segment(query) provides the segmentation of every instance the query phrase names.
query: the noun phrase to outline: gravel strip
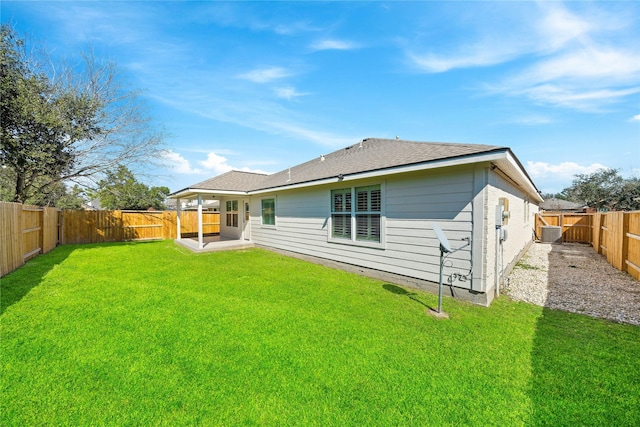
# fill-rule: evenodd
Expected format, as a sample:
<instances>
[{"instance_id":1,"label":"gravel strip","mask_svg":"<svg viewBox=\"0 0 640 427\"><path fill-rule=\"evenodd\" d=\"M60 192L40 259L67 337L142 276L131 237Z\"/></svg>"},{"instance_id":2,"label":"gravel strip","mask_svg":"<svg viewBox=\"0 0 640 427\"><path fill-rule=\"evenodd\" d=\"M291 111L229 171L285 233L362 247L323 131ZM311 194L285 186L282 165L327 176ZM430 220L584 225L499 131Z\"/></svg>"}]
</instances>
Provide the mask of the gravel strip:
<instances>
[{"instance_id":1,"label":"gravel strip","mask_svg":"<svg viewBox=\"0 0 640 427\"><path fill-rule=\"evenodd\" d=\"M590 245L571 243L559 245L552 244L534 243L515 267L508 278L505 292L513 299L551 308L558 309L629 324L640 325L640 282L609 264L604 256L596 253Z\"/></svg>"}]
</instances>

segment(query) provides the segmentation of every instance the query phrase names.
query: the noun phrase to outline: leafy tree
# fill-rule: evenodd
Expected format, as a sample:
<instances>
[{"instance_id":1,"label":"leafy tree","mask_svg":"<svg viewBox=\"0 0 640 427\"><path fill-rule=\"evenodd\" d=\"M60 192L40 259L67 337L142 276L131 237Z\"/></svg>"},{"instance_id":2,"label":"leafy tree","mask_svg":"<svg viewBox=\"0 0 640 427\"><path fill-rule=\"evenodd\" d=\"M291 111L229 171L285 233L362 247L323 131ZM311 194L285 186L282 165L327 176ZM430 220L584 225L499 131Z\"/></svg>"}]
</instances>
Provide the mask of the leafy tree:
<instances>
[{"instance_id":1,"label":"leafy tree","mask_svg":"<svg viewBox=\"0 0 640 427\"><path fill-rule=\"evenodd\" d=\"M106 172L115 169L120 165L144 164L159 158L163 136L162 132L154 130L136 91L128 90L118 75L115 65L110 62L100 63L90 54L83 54L79 64L67 65L55 62L46 52L37 54L31 51L10 25L4 23L1 28L0 58L0 103L1 107L0 166L13 181L1 180L3 198L8 193L14 201L24 202L33 197L43 197L49 192L55 192L58 183L72 181L86 186L104 177ZM41 64L56 64L47 67Z\"/></svg>"},{"instance_id":2,"label":"leafy tree","mask_svg":"<svg viewBox=\"0 0 640 427\"><path fill-rule=\"evenodd\" d=\"M169 187L150 187L137 181L133 173L127 167L120 165L115 172L106 172L106 178L98 183L99 190L94 194L100 201L102 207L106 209L139 210L146 210L150 208L161 210L165 208L164 201L170 193Z\"/></svg>"},{"instance_id":3,"label":"leafy tree","mask_svg":"<svg viewBox=\"0 0 640 427\"><path fill-rule=\"evenodd\" d=\"M600 209L610 209L613 203L615 197L621 188L623 180L616 169L601 169L591 174L576 174L571 186L563 190L562 194L566 196L568 200L587 204L588 206Z\"/></svg>"},{"instance_id":4,"label":"leafy tree","mask_svg":"<svg viewBox=\"0 0 640 427\"><path fill-rule=\"evenodd\" d=\"M545 199L546 200L555 198L556 199L563 199L564 201L565 197L562 195L564 194L559 193L553 194L555 193L545 193L541 195L543 199Z\"/></svg>"},{"instance_id":5,"label":"leafy tree","mask_svg":"<svg viewBox=\"0 0 640 427\"><path fill-rule=\"evenodd\" d=\"M0 151L3 169L7 175L13 177L13 201L23 202L31 195L38 179L44 177L54 177L65 173L71 165L71 156L64 146L64 132L61 117L65 108L62 100L56 97L54 88L45 76L30 71L29 66L19 49L24 47L24 42L18 39L11 29L3 25L1 31L2 40L0 46L2 58L0 63L1 141Z\"/></svg>"},{"instance_id":6,"label":"leafy tree","mask_svg":"<svg viewBox=\"0 0 640 427\"><path fill-rule=\"evenodd\" d=\"M29 204L44 206L54 206L60 209L81 209L88 200L84 189L77 185L70 188L59 182L51 186L52 187L45 193L41 193L26 201Z\"/></svg>"},{"instance_id":7,"label":"leafy tree","mask_svg":"<svg viewBox=\"0 0 640 427\"><path fill-rule=\"evenodd\" d=\"M634 177L624 181L622 188L618 196L617 201L615 208L618 210L640 210L640 178Z\"/></svg>"},{"instance_id":8,"label":"leafy tree","mask_svg":"<svg viewBox=\"0 0 640 427\"><path fill-rule=\"evenodd\" d=\"M576 174L571 186L563 190L561 194L562 197L575 202L584 203L599 210L636 210L640 209L640 180L637 178L625 179L619 175L619 170L615 169L601 169L591 174Z\"/></svg>"}]
</instances>

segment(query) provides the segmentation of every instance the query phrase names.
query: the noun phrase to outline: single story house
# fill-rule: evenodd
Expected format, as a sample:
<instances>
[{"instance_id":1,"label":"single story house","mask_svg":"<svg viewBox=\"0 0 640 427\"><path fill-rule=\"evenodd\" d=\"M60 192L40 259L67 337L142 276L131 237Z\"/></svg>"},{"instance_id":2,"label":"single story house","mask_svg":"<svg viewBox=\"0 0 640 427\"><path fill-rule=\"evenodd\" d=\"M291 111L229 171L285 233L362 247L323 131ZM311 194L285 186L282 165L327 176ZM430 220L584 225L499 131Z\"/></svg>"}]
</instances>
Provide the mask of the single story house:
<instances>
[{"instance_id":1,"label":"single story house","mask_svg":"<svg viewBox=\"0 0 640 427\"><path fill-rule=\"evenodd\" d=\"M395 283L437 292L439 280L440 244L433 228L434 223L441 228L453 249L465 247L448 255L444 267L444 283L454 296L487 306L497 293L505 275L533 241L534 215L543 199L522 165L509 148L474 144L436 143L370 138L271 175L231 171L175 192L169 196L178 200L197 199L200 207L205 199L220 200L222 237L248 241L258 246L376 277ZM204 244L200 233L199 248Z\"/></svg>"}]
</instances>

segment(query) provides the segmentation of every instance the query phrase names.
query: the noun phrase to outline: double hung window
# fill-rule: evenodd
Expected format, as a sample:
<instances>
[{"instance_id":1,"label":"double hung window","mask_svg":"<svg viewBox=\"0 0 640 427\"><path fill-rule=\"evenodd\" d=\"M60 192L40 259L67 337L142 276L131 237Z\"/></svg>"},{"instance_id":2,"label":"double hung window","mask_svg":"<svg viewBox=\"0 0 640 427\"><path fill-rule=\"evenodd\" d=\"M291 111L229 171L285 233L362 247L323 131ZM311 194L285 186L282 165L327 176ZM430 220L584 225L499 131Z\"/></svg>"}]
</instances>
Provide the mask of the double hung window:
<instances>
[{"instance_id":1,"label":"double hung window","mask_svg":"<svg viewBox=\"0 0 640 427\"><path fill-rule=\"evenodd\" d=\"M381 242L382 195L380 185L372 186L340 189L331 191L331 239L343 239L351 241L357 241L379 243Z\"/></svg>"}]
</instances>

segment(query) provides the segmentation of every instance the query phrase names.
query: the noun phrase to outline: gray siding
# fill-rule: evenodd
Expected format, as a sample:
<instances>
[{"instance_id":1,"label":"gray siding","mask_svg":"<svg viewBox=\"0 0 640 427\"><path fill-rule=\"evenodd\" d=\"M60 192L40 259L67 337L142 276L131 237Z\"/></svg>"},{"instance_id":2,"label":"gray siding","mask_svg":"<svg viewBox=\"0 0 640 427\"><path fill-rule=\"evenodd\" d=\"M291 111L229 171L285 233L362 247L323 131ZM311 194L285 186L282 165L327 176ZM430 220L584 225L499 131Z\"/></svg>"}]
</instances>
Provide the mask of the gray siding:
<instances>
[{"instance_id":1,"label":"gray siding","mask_svg":"<svg viewBox=\"0 0 640 427\"><path fill-rule=\"evenodd\" d=\"M439 281L439 244L432 230L432 223L437 222L451 240L451 245L455 248L463 245L462 237L471 237L473 216L472 203L474 196L474 166L466 166L392 176L387 178L361 181L351 181L301 190L291 190L251 197L251 222L252 240L257 244L275 248L435 282ZM383 188L383 245L379 248L329 242L330 206L330 193L331 189L372 185L381 184ZM471 265L471 249L468 247L451 255L445 269L445 279L454 273L468 275ZM276 227L261 226L261 199L276 197ZM470 281L454 280L454 286L470 289Z\"/></svg>"}]
</instances>

